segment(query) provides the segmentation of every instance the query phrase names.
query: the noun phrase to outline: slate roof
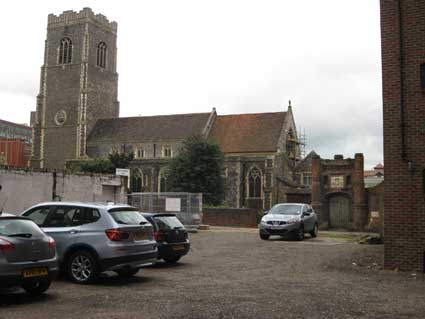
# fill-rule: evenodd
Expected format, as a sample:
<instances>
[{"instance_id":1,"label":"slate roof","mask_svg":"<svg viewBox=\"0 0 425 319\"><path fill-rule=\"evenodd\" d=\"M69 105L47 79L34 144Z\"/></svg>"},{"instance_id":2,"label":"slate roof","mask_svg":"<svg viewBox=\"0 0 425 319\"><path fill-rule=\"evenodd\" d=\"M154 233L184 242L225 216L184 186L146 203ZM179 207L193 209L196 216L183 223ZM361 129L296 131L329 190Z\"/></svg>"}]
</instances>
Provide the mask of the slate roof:
<instances>
[{"instance_id":1,"label":"slate roof","mask_svg":"<svg viewBox=\"0 0 425 319\"><path fill-rule=\"evenodd\" d=\"M173 140L184 139L194 134L201 134L210 116L210 113L193 113L191 114L184 114L157 116L135 117L104 119L99 119L92 130L89 137L89 142L106 141L135 141L139 142L155 140Z\"/></svg>"},{"instance_id":2,"label":"slate roof","mask_svg":"<svg viewBox=\"0 0 425 319\"><path fill-rule=\"evenodd\" d=\"M277 149L278 142L287 112L276 112L274 113L265 113L249 114L229 115L217 116L210 135L212 140L218 143L221 149L224 153L238 153L261 152L275 152Z\"/></svg>"}]
</instances>

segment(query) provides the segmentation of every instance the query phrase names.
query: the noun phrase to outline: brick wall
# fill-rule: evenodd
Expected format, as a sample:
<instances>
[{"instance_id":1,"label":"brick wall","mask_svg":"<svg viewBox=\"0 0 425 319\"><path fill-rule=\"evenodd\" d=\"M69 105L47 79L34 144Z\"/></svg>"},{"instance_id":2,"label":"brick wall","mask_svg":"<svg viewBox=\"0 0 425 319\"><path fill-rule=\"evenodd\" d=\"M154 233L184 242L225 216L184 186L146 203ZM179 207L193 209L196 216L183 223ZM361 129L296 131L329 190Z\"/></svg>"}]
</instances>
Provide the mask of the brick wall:
<instances>
[{"instance_id":1,"label":"brick wall","mask_svg":"<svg viewBox=\"0 0 425 319\"><path fill-rule=\"evenodd\" d=\"M215 226L221 226L244 227L257 227L257 210L253 209L218 208L217 208L203 208L203 223L208 225Z\"/></svg>"},{"instance_id":2,"label":"brick wall","mask_svg":"<svg viewBox=\"0 0 425 319\"><path fill-rule=\"evenodd\" d=\"M420 74L420 67L425 61L425 2L414 0L381 0L382 67L383 88L384 146L385 174L384 223L384 235L385 245L384 264L386 268L397 268L403 270L424 270L425 230L424 182L425 178L425 150L424 146L425 132L425 89L421 87Z\"/></svg>"}]
</instances>

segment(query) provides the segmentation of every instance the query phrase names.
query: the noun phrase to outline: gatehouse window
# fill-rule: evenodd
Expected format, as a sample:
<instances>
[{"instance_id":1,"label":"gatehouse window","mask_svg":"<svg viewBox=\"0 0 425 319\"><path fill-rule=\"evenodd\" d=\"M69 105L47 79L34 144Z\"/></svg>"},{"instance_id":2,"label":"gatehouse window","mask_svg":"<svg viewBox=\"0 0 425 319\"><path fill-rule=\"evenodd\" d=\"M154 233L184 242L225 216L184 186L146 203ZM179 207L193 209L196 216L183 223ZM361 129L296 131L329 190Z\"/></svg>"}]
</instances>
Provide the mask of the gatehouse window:
<instances>
[{"instance_id":1,"label":"gatehouse window","mask_svg":"<svg viewBox=\"0 0 425 319\"><path fill-rule=\"evenodd\" d=\"M61 40L59 50L58 63L61 64L70 64L72 61L72 53L73 47L72 42L70 38L65 37Z\"/></svg>"},{"instance_id":2,"label":"gatehouse window","mask_svg":"<svg viewBox=\"0 0 425 319\"><path fill-rule=\"evenodd\" d=\"M346 184L347 186L351 186L352 180L351 175L347 175L346 178Z\"/></svg>"},{"instance_id":3,"label":"gatehouse window","mask_svg":"<svg viewBox=\"0 0 425 319\"><path fill-rule=\"evenodd\" d=\"M250 169L248 177L249 195L250 198L261 198L262 177L261 172L257 167L254 167Z\"/></svg>"},{"instance_id":4,"label":"gatehouse window","mask_svg":"<svg viewBox=\"0 0 425 319\"><path fill-rule=\"evenodd\" d=\"M97 48L97 66L102 68L106 68L106 62L107 46L104 42L100 42Z\"/></svg>"}]
</instances>

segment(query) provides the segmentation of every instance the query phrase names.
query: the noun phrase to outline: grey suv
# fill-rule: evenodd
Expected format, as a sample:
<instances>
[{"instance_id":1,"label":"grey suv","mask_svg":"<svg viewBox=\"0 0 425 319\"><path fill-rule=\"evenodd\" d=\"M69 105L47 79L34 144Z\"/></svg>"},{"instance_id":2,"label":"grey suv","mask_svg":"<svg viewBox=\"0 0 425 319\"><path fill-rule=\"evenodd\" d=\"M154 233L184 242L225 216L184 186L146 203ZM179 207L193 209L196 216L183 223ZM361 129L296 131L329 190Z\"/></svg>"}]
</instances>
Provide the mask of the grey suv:
<instances>
[{"instance_id":1,"label":"grey suv","mask_svg":"<svg viewBox=\"0 0 425 319\"><path fill-rule=\"evenodd\" d=\"M283 204L276 204L262 217L259 229L259 234L261 239L267 240L270 235L278 235L283 236L289 234L295 235L298 240L304 240L304 233L309 233L312 237L316 237L318 232L318 223L316 214L310 205L294 203L285 203Z\"/></svg>"},{"instance_id":2,"label":"grey suv","mask_svg":"<svg viewBox=\"0 0 425 319\"><path fill-rule=\"evenodd\" d=\"M126 205L118 205L99 203L52 202L35 205L21 214L31 219L47 234L54 238L57 244L57 251L61 268L71 280L77 283L89 283L96 279L100 272L111 270L122 276L131 276L137 273L140 267L157 259L157 246L154 238L152 225L140 214L136 208Z\"/></svg>"}]
</instances>

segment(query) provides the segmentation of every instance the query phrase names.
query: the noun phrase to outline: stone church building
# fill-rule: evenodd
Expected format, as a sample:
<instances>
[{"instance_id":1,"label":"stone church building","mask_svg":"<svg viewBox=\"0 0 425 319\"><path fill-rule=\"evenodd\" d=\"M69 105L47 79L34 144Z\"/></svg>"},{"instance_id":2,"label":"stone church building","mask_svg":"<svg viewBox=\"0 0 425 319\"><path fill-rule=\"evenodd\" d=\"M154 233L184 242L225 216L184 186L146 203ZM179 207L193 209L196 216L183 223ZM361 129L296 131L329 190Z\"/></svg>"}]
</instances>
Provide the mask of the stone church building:
<instances>
[{"instance_id":1,"label":"stone church building","mask_svg":"<svg viewBox=\"0 0 425 319\"><path fill-rule=\"evenodd\" d=\"M205 113L119 118L117 59L117 23L109 21L105 16L93 13L90 8L85 8L79 12L66 11L59 15L49 14L45 47L44 63L41 69L40 86L33 126L33 148L31 164L34 168L62 170L67 161L107 156L112 150L135 152L135 159L131 164L131 192L158 192L167 190L166 166L170 158L176 155L183 140L194 134L200 134L217 143L225 155L225 174L227 182L226 202L231 206L267 209L278 199L285 202L286 190L293 186L293 169L300 160L300 148L291 105L284 112L226 115L218 115L215 109Z\"/></svg>"}]
</instances>

